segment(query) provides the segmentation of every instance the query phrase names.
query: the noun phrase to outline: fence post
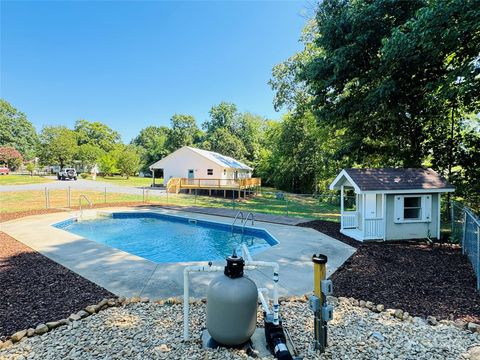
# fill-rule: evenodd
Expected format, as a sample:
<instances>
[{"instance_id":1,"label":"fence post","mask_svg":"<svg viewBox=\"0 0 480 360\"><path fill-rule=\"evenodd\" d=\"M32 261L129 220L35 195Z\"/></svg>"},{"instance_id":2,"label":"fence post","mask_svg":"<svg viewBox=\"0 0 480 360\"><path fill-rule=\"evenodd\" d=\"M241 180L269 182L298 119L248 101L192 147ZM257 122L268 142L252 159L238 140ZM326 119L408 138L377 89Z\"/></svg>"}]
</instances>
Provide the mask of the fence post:
<instances>
[{"instance_id":1,"label":"fence post","mask_svg":"<svg viewBox=\"0 0 480 360\"><path fill-rule=\"evenodd\" d=\"M68 190L68 196L67 194L68 198L68 208L72 207L71 206L71 188L69 185Z\"/></svg>"},{"instance_id":2,"label":"fence post","mask_svg":"<svg viewBox=\"0 0 480 360\"><path fill-rule=\"evenodd\" d=\"M143 187L142 190L142 194L143 198L142 203L145 203L145 187Z\"/></svg>"},{"instance_id":3,"label":"fence post","mask_svg":"<svg viewBox=\"0 0 480 360\"><path fill-rule=\"evenodd\" d=\"M465 242L467 230L467 212L465 208L463 210L464 219L463 224L462 244L462 254L465 254L466 250L465 249Z\"/></svg>"},{"instance_id":4,"label":"fence post","mask_svg":"<svg viewBox=\"0 0 480 360\"><path fill-rule=\"evenodd\" d=\"M480 228L477 224L477 267L476 271L477 279L477 291L480 290Z\"/></svg>"},{"instance_id":5,"label":"fence post","mask_svg":"<svg viewBox=\"0 0 480 360\"><path fill-rule=\"evenodd\" d=\"M48 190L46 186L45 189L45 207L47 210L49 206L48 195Z\"/></svg>"},{"instance_id":6,"label":"fence post","mask_svg":"<svg viewBox=\"0 0 480 360\"><path fill-rule=\"evenodd\" d=\"M286 211L287 217L289 216L288 201L288 197L289 196L285 195L286 207Z\"/></svg>"},{"instance_id":7,"label":"fence post","mask_svg":"<svg viewBox=\"0 0 480 360\"><path fill-rule=\"evenodd\" d=\"M105 187L104 192L104 202L106 205L107 201L107 187Z\"/></svg>"}]
</instances>

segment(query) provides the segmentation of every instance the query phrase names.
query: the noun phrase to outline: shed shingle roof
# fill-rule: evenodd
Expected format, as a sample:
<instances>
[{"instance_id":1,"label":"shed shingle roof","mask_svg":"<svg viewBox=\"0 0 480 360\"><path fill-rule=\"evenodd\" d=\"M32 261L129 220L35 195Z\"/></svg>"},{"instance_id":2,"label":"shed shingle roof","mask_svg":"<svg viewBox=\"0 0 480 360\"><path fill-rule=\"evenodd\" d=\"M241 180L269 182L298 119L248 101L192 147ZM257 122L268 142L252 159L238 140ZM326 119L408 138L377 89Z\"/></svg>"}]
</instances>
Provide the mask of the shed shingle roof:
<instances>
[{"instance_id":1,"label":"shed shingle roof","mask_svg":"<svg viewBox=\"0 0 480 360\"><path fill-rule=\"evenodd\" d=\"M454 186L450 184L441 176L432 169L420 168L376 168L368 169L350 168L344 170L362 191L370 191L379 190L383 191L394 190L432 189L454 189Z\"/></svg>"}]
</instances>

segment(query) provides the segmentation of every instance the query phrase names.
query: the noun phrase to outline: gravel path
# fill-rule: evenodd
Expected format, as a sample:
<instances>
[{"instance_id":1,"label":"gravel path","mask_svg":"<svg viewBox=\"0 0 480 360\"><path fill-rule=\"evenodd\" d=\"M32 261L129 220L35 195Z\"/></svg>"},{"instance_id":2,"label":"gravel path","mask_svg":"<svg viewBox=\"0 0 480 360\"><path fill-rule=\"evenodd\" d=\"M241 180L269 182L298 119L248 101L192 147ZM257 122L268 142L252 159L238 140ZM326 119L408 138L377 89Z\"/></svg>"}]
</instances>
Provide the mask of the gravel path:
<instances>
[{"instance_id":1,"label":"gravel path","mask_svg":"<svg viewBox=\"0 0 480 360\"><path fill-rule=\"evenodd\" d=\"M249 357L243 352L229 349L203 350L199 348L199 332L204 324L205 314L205 304L198 302L191 307L192 320L191 329L196 338L192 341L182 342L182 305L160 305L152 303L136 303L108 309L84 319L53 330L43 335L30 338L26 337L14 345L0 351L0 360L40 359L44 360L55 359L203 359L244 359ZM480 334L460 329L450 324L441 324L431 326L415 320L403 321L397 319L386 312L378 313L352 305L347 299L343 300L336 307L334 319L329 326L329 346L327 352L321 356L309 351L312 334L312 316L305 302L290 301L283 304L281 309L285 324L288 328L301 355L308 359L459 359L475 358L466 354L472 346L480 345Z\"/></svg>"}]
</instances>

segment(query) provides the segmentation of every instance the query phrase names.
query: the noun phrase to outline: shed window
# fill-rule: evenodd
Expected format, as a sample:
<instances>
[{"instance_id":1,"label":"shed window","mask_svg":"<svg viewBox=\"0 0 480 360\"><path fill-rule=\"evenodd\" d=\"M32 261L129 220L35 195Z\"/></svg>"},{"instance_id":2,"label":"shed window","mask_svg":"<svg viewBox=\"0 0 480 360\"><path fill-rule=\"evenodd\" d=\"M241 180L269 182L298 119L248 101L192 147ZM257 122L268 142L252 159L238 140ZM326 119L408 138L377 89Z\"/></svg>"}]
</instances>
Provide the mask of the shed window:
<instances>
[{"instance_id":1,"label":"shed window","mask_svg":"<svg viewBox=\"0 0 480 360\"><path fill-rule=\"evenodd\" d=\"M420 220L422 217L422 207L421 205L422 201L422 197L420 196L417 196L413 197L405 197L404 200L404 219L407 220Z\"/></svg>"},{"instance_id":2,"label":"shed window","mask_svg":"<svg viewBox=\"0 0 480 360\"><path fill-rule=\"evenodd\" d=\"M431 222L432 206L432 196L429 194L425 195L394 195L394 223L420 222Z\"/></svg>"},{"instance_id":3,"label":"shed window","mask_svg":"<svg viewBox=\"0 0 480 360\"><path fill-rule=\"evenodd\" d=\"M213 169L207 169L207 175L213 175Z\"/></svg>"}]
</instances>

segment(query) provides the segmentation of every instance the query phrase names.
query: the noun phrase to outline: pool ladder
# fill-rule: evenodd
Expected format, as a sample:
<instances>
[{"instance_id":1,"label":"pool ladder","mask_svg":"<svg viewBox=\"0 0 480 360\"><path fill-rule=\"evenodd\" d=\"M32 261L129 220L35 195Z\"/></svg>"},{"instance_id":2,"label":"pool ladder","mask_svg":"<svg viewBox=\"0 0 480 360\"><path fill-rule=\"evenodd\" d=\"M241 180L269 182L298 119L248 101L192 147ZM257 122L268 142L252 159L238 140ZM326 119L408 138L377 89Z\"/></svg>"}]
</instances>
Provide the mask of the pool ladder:
<instances>
[{"instance_id":1,"label":"pool ladder","mask_svg":"<svg viewBox=\"0 0 480 360\"><path fill-rule=\"evenodd\" d=\"M242 234L248 221L249 220L251 220L251 224L253 227L254 223L254 214L251 212L248 213L246 217L244 217L244 213L242 211L238 211L231 226L232 231L234 230L234 226L236 222L239 218L241 218Z\"/></svg>"},{"instance_id":2,"label":"pool ladder","mask_svg":"<svg viewBox=\"0 0 480 360\"><path fill-rule=\"evenodd\" d=\"M90 209L91 207L92 209L93 204L89 198L84 194L81 194L79 197L79 216L80 218L83 214L82 203L82 199L84 199L88 204Z\"/></svg>"}]
</instances>

